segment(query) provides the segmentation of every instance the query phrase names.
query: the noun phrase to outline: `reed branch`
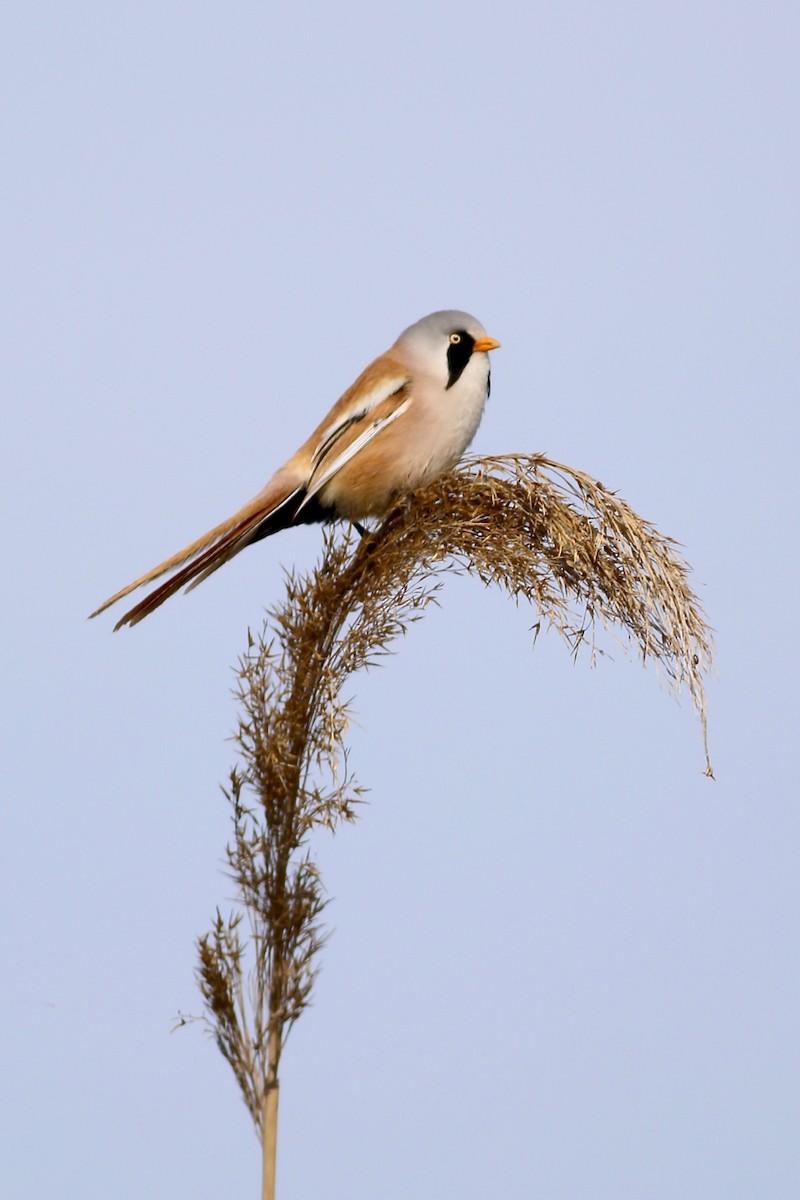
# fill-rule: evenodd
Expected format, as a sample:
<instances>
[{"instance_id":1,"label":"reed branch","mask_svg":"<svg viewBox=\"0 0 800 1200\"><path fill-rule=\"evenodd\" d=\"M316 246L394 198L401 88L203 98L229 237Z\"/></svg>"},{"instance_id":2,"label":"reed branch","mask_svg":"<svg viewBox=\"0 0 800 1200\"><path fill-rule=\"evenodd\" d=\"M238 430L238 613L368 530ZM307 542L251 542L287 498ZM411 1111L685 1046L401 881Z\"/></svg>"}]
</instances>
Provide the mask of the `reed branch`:
<instances>
[{"instance_id":1,"label":"reed branch","mask_svg":"<svg viewBox=\"0 0 800 1200\"><path fill-rule=\"evenodd\" d=\"M225 792L232 809L233 837L226 851L228 869L237 889L237 910L226 919L218 912L211 931L200 939L198 975L209 1026L232 1069L262 1141L269 1093L276 1115L279 1057L291 1027L309 1001L324 935L320 919L327 901L307 844L311 830L353 820L362 793L349 768L347 747L348 707L341 694L352 673L374 664L428 607L448 571L463 571L532 605L537 623L558 632L574 656L586 648L594 656L598 631L604 627L623 635L643 661L652 661L676 690L687 689L701 723L706 774L710 775L703 679L711 664L712 637L677 545L591 476L542 455L472 459L395 507L377 528L360 538L351 527L325 531L321 561L307 576L287 574L285 599L269 611L260 634L251 634L237 670L238 727L234 737L240 760ZM246 915L250 935L245 939L241 923Z\"/></svg>"}]
</instances>

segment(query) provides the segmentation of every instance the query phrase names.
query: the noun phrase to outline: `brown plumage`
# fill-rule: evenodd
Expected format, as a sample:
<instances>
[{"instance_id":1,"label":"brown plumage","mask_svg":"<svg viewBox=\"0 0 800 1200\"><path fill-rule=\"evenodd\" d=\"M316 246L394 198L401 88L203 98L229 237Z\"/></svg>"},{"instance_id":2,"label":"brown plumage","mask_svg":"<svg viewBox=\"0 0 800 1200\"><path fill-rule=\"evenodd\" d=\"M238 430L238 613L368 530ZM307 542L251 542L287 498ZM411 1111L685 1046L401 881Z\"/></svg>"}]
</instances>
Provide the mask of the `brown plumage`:
<instances>
[{"instance_id":1,"label":"brown plumage","mask_svg":"<svg viewBox=\"0 0 800 1200\"><path fill-rule=\"evenodd\" d=\"M186 584L195 585L225 563L248 544L255 528L291 497L294 489L280 490L272 483L235 514L113 595L91 614L93 618L141 586L151 582L178 566L183 568L148 595L118 621L114 628L136 624ZM284 524L276 523L273 533L292 524L292 518L289 514Z\"/></svg>"},{"instance_id":2,"label":"brown plumage","mask_svg":"<svg viewBox=\"0 0 800 1200\"><path fill-rule=\"evenodd\" d=\"M374 361L342 396L299 450L279 469L263 489L233 515L110 597L91 616L96 616L133 591L174 570L174 574L121 617L114 628L136 624L182 587L193 588L246 546L291 525L342 518L353 520L384 514L398 496L437 477L456 463L475 433L489 391L488 351L499 345L473 317L455 310L432 314L404 332L391 349Z\"/></svg>"}]
</instances>

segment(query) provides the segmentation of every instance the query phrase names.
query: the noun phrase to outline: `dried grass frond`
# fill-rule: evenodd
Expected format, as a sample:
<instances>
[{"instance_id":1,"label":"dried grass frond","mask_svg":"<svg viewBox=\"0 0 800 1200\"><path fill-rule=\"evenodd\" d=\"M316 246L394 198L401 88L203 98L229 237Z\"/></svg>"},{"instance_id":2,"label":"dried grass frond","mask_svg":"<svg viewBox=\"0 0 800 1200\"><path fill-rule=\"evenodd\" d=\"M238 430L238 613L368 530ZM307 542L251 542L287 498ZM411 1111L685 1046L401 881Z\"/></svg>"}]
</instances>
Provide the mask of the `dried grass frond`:
<instances>
[{"instance_id":1,"label":"dried grass frond","mask_svg":"<svg viewBox=\"0 0 800 1200\"><path fill-rule=\"evenodd\" d=\"M233 772L228 797L233 809L234 838L227 852L229 869L250 922L250 966L247 985L237 919L225 924L219 916L212 932L200 940L199 977L209 1023L234 1072L257 1127L261 1129L266 1094L277 1085L278 1058L290 1028L308 1002L324 937L320 921L326 903L319 875L307 852L308 834L319 825L332 829L354 817L361 792L349 769L346 742L348 714L342 686L353 673L375 662L435 598L445 573L455 568L531 603L543 623L559 632L574 655L585 645L594 650L597 626L621 631L645 661L653 661L676 689L687 688L701 721L707 772L710 776L703 677L711 665L712 637L676 544L640 517L620 498L586 474L540 455L472 459L396 507L375 530L359 538L351 528L326 531L320 564L307 576L287 575L285 601L270 610L260 635L251 636L237 673L239 767Z\"/></svg>"}]
</instances>

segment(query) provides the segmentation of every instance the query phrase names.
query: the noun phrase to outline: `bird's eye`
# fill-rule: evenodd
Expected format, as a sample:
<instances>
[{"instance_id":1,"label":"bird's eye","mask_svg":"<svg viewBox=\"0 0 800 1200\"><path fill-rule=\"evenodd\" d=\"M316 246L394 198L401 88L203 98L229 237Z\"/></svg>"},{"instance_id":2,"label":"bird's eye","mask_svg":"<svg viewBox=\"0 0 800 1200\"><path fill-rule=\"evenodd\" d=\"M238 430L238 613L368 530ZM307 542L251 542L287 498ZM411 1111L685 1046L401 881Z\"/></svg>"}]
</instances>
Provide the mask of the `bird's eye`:
<instances>
[{"instance_id":1,"label":"bird's eye","mask_svg":"<svg viewBox=\"0 0 800 1200\"><path fill-rule=\"evenodd\" d=\"M450 344L456 345L461 342L461 334L457 332L452 332L449 337Z\"/></svg>"}]
</instances>

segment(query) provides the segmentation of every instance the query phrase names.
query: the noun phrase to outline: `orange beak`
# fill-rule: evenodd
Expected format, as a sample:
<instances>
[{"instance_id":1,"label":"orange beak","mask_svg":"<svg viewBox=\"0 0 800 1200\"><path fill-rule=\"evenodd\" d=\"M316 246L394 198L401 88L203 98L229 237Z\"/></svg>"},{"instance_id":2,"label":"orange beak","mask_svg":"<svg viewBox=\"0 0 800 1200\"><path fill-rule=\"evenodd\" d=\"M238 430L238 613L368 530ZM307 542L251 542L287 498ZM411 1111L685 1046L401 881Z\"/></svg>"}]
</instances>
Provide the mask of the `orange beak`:
<instances>
[{"instance_id":1,"label":"orange beak","mask_svg":"<svg viewBox=\"0 0 800 1200\"><path fill-rule=\"evenodd\" d=\"M473 352L487 352L501 347L501 343L492 337L486 336L476 339L473 348Z\"/></svg>"}]
</instances>

